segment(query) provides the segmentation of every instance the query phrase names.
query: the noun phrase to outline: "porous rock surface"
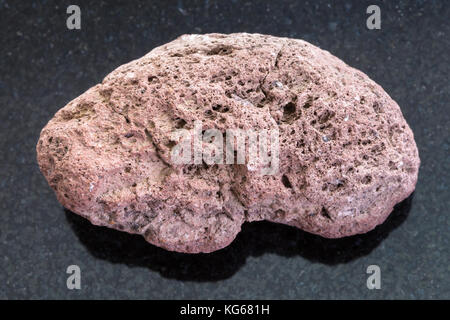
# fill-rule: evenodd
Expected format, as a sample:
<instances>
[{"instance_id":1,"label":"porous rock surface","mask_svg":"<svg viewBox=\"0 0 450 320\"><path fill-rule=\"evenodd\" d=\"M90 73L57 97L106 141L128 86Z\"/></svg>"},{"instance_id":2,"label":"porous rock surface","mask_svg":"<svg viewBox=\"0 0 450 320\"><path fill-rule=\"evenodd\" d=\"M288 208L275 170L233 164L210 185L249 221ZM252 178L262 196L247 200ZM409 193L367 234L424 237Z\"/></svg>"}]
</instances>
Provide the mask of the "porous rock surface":
<instances>
[{"instance_id":1,"label":"porous rock surface","mask_svg":"<svg viewBox=\"0 0 450 320\"><path fill-rule=\"evenodd\" d=\"M42 131L37 147L38 163L59 201L68 209L87 218L94 224L143 235L148 242L170 250L193 253L214 251L227 246L235 237L245 221L267 220L291 225L325 237L336 238L367 232L384 221L396 204L411 194L416 184L420 161L413 134L403 117L399 107L382 88L361 72L349 66L331 54L304 41L256 34L227 34L186 35L153 50L143 57L121 66L108 75L101 84L96 85L58 111ZM230 128L253 129L278 129L280 133L280 161L278 174L259 175L244 164L226 165L174 165L169 152L177 142L171 141L170 133L179 128L192 129L194 120L202 120L204 129L215 128L224 131Z\"/></svg>"}]
</instances>

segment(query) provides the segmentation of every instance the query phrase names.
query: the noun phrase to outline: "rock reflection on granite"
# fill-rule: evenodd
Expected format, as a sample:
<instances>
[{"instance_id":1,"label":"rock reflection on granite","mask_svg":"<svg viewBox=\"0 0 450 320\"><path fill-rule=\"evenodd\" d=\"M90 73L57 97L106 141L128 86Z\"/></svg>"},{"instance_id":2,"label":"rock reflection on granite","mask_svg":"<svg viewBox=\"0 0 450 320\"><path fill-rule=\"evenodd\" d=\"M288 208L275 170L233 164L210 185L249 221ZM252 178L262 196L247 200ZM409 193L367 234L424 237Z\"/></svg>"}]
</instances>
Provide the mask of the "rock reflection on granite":
<instances>
[{"instance_id":1,"label":"rock reflection on granite","mask_svg":"<svg viewBox=\"0 0 450 320\"><path fill-rule=\"evenodd\" d=\"M95 258L104 259L111 262L144 267L160 272L164 277L182 280L203 281L216 281L230 277L245 263L248 256L259 256L266 253L273 253L286 257L299 255L309 260L332 265L347 262L368 254L386 238L392 230L398 226L407 218L411 205L413 194L396 206L386 221L368 233L339 239L328 239L308 233L293 227L267 222L260 222L246 223L232 244L221 250L206 254L190 254L171 252L148 243L139 235L128 234L104 227L94 226L87 220L66 209L65 213L68 221L80 240Z\"/></svg>"}]
</instances>

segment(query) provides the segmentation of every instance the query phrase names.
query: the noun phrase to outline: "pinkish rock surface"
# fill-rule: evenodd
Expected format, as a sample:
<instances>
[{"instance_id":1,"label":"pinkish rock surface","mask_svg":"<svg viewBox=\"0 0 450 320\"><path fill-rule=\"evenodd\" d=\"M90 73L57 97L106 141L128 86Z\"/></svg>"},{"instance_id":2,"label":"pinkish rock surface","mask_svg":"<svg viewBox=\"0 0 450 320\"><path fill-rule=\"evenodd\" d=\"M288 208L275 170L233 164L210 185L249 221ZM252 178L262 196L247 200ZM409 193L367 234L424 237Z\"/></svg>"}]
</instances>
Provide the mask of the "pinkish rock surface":
<instances>
[{"instance_id":1,"label":"pinkish rock surface","mask_svg":"<svg viewBox=\"0 0 450 320\"><path fill-rule=\"evenodd\" d=\"M148 242L170 250L193 253L214 251L227 246L237 235L245 221L267 220L291 225L325 237L334 238L367 232L385 220L396 204L410 195L415 187L420 162L413 134L402 115L400 108L382 88L361 72L349 66L331 54L304 41L256 34L230 34L186 35L153 50L143 57L121 66L107 76L102 83L93 87L58 111L42 131L37 147L37 156L40 168L63 206L88 219L94 224L143 235ZM175 145L170 133L179 128L191 129L195 120L202 120L204 129L214 128L224 131L229 128L260 129L278 128L280 134L279 169L278 174L261 176L244 165L174 165L170 157L170 149Z\"/></svg>"}]
</instances>

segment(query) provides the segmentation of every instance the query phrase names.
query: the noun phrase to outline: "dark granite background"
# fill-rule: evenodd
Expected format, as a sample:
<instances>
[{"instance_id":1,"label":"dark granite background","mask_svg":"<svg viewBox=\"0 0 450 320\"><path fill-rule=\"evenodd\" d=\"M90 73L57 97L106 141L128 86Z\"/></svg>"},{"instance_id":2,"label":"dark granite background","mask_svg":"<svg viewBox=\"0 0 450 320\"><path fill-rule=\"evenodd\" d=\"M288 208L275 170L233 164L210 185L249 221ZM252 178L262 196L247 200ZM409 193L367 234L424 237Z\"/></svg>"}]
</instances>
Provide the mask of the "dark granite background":
<instances>
[{"instance_id":1,"label":"dark granite background","mask_svg":"<svg viewBox=\"0 0 450 320\"><path fill-rule=\"evenodd\" d=\"M449 105L450 1L207 1L38 1L0 1L0 208L0 299L41 298L45 299L114 298L176 299L181 298L258 298L289 299L307 298L376 299L450 298L449 175ZM212 254L188 255L168 252L148 244L140 237L94 226L60 206L39 170L35 158L35 146L41 129L57 110L95 84L119 65L142 56L153 48L186 33L235 32L241 31L263 33L304 39L327 50L364 72L381 85L399 104L415 135L422 162L417 188L413 196L398 206L386 223L366 235L337 240L326 240L286 226L264 223L246 224L242 232L230 247ZM66 7L78 3L82 12L82 29L77 31L66 29ZM82 289L71 291L66 288L66 267L72 264L80 265L82 275ZM371 3L381 6L382 30L368 30L366 9ZM371 263L381 267L382 290L368 290L366 269Z\"/></svg>"}]
</instances>

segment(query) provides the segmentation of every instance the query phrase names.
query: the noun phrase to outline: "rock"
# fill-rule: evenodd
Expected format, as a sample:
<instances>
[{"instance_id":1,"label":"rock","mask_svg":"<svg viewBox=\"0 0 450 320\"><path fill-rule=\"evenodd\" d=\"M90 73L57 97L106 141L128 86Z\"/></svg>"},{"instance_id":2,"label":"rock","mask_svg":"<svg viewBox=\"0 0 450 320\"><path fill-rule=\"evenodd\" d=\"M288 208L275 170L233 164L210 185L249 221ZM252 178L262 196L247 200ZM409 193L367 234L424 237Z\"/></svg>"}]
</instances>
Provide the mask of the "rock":
<instances>
[{"instance_id":1,"label":"rock","mask_svg":"<svg viewBox=\"0 0 450 320\"><path fill-rule=\"evenodd\" d=\"M186 35L153 50L143 57L121 66L107 76L102 83L93 87L58 111L42 131L37 147L38 163L59 201L68 209L87 218L94 224L143 235L148 242L170 250L193 253L214 251L227 246L235 237L245 221L267 220L294 226L325 237L336 238L367 232L384 221L396 204L410 195L415 187L420 162L413 134L404 119L399 107L382 88L361 72L350 67L329 53L304 41L256 34L230 34ZM173 138L172 133L178 129L193 130L195 120L201 121L204 130L209 129L278 130L279 134L279 163L275 174L263 174L248 163L240 164L176 164L170 153L181 142Z\"/></svg>"}]
</instances>

